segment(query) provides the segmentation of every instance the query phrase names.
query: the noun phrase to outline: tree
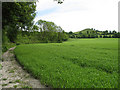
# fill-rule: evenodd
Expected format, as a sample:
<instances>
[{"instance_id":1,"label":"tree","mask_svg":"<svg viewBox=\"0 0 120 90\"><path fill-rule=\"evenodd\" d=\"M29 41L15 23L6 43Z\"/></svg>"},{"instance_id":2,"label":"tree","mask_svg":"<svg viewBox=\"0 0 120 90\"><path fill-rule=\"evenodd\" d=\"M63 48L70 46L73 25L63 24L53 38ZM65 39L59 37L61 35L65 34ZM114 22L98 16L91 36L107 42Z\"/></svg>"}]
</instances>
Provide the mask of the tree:
<instances>
[{"instance_id":1,"label":"tree","mask_svg":"<svg viewBox=\"0 0 120 90\"><path fill-rule=\"evenodd\" d=\"M56 1L58 2L58 4L62 4L64 0L53 0Z\"/></svg>"},{"instance_id":2,"label":"tree","mask_svg":"<svg viewBox=\"0 0 120 90\"><path fill-rule=\"evenodd\" d=\"M51 42L61 42L63 40L64 41L68 39L67 36L67 35L61 27L56 25L55 23L47 21L42 20L38 20L36 23L40 28L41 31L40 32L41 39L42 41L47 40Z\"/></svg>"},{"instance_id":3,"label":"tree","mask_svg":"<svg viewBox=\"0 0 120 90\"><path fill-rule=\"evenodd\" d=\"M91 38L95 38L95 35L93 34L91 34Z\"/></svg>"},{"instance_id":4,"label":"tree","mask_svg":"<svg viewBox=\"0 0 120 90\"><path fill-rule=\"evenodd\" d=\"M86 35L84 34L83 33L81 37L83 38L86 38Z\"/></svg>"},{"instance_id":5,"label":"tree","mask_svg":"<svg viewBox=\"0 0 120 90\"><path fill-rule=\"evenodd\" d=\"M33 25L32 30L34 35L35 35L35 31L36 33L39 29L39 27L37 25Z\"/></svg>"},{"instance_id":6,"label":"tree","mask_svg":"<svg viewBox=\"0 0 120 90\"><path fill-rule=\"evenodd\" d=\"M90 34L88 34L88 38L91 38Z\"/></svg>"},{"instance_id":7,"label":"tree","mask_svg":"<svg viewBox=\"0 0 120 90\"><path fill-rule=\"evenodd\" d=\"M120 38L120 34L118 33L114 33L113 36L115 38Z\"/></svg>"},{"instance_id":8,"label":"tree","mask_svg":"<svg viewBox=\"0 0 120 90\"><path fill-rule=\"evenodd\" d=\"M112 34L118 33L114 30L113 29Z\"/></svg>"},{"instance_id":9,"label":"tree","mask_svg":"<svg viewBox=\"0 0 120 90\"><path fill-rule=\"evenodd\" d=\"M73 35L69 35L70 38L75 38L75 37L74 33Z\"/></svg>"},{"instance_id":10,"label":"tree","mask_svg":"<svg viewBox=\"0 0 120 90\"><path fill-rule=\"evenodd\" d=\"M111 38L111 36L110 34L108 38Z\"/></svg>"},{"instance_id":11,"label":"tree","mask_svg":"<svg viewBox=\"0 0 120 90\"><path fill-rule=\"evenodd\" d=\"M39 29L40 28L36 25L33 25L32 31L33 30L34 31L38 31Z\"/></svg>"},{"instance_id":12,"label":"tree","mask_svg":"<svg viewBox=\"0 0 120 90\"><path fill-rule=\"evenodd\" d=\"M12 26L8 26L7 33L7 37L9 38L10 42L16 43L15 42L16 37L17 39L17 30L18 28L17 27L13 28Z\"/></svg>"},{"instance_id":13,"label":"tree","mask_svg":"<svg viewBox=\"0 0 120 90\"><path fill-rule=\"evenodd\" d=\"M98 38L98 35L95 35L95 38Z\"/></svg>"},{"instance_id":14,"label":"tree","mask_svg":"<svg viewBox=\"0 0 120 90\"><path fill-rule=\"evenodd\" d=\"M102 35L106 35L106 32L105 31L101 32L104 34Z\"/></svg>"},{"instance_id":15,"label":"tree","mask_svg":"<svg viewBox=\"0 0 120 90\"><path fill-rule=\"evenodd\" d=\"M110 34L113 32L109 31L109 35Z\"/></svg>"},{"instance_id":16,"label":"tree","mask_svg":"<svg viewBox=\"0 0 120 90\"><path fill-rule=\"evenodd\" d=\"M62 41L67 41L68 40L68 36L64 30L62 32L63 37L62 35Z\"/></svg>"},{"instance_id":17,"label":"tree","mask_svg":"<svg viewBox=\"0 0 120 90\"><path fill-rule=\"evenodd\" d=\"M89 34L89 31L87 31L87 34Z\"/></svg>"},{"instance_id":18,"label":"tree","mask_svg":"<svg viewBox=\"0 0 120 90\"><path fill-rule=\"evenodd\" d=\"M18 29L18 27L22 29L20 30L29 30L27 29L33 25L33 20L36 14L35 12L36 8L36 3L34 2L8 2L10 3L6 2L3 2L2 5L2 10L3 8L2 13L2 17L3 15L2 20L2 24L3 30L2 30L4 34L4 32L8 33L7 36L9 37L10 41L12 40L13 43L16 37L17 37L17 32L19 29L16 30L17 27ZM8 26L12 29L10 30L5 30L5 26ZM16 35L12 35L15 30L16 34ZM10 39L11 37L12 39Z\"/></svg>"},{"instance_id":19,"label":"tree","mask_svg":"<svg viewBox=\"0 0 120 90\"><path fill-rule=\"evenodd\" d=\"M79 33L80 34L82 34L81 30Z\"/></svg>"},{"instance_id":20,"label":"tree","mask_svg":"<svg viewBox=\"0 0 120 90\"><path fill-rule=\"evenodd\" d=\"M106 35L104 35L103 38L108 38L108 36Z\"/></svg>"},{"instance_id":21,"label":"tree","mask_svg":"<svg viewBox=\"0 0 120 90\"><path fill-rule=\"evenodd\" d=\"M102 35L100 35L100 38L102 38Z\"/></svg>"},{"instance_id":22,"label":"tree","mask_svg":"<svg viewBox=\"0 0 120 90\"><path fill-rule=\"evenodd\" d=\"M79 34L75 36L77 37L75 38L81 38L81 35Z\"/></svg>"},{"instance_id":23,"label":"tree","mask_svg":"<svg viewBox=\"0 0 120 90\"><path fill-rule=\"evenodd\" d=\"M106 36L108 34L108 30L106 30L105 33Z\"/></svg>"},{"instance_id":24,"label":"tree","mask_svg":"<svg viewBox=\"0 0 120 90\"><path fill-rule=\"evenodd\" d=\"M72 30L71 32L70 30L69 34L73 34Z\"/></svg>"}]
</instances>

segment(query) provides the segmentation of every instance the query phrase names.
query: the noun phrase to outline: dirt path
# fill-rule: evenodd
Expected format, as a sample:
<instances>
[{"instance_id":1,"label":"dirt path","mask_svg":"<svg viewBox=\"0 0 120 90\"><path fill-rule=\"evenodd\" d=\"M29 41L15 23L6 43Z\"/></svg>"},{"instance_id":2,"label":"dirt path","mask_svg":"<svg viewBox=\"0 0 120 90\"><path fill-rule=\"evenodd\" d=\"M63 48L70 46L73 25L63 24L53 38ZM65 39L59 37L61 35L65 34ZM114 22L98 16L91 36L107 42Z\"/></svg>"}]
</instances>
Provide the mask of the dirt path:
<instances>
[{"instance_id":1,"label":"dirt path","mask_svg":"<svg viewBox=\"0 0 120 90\"><path fill-rule=\"evenodd\" d=\"M14 47L12 48L11 48L6 52L4 53L2 57L3 59L2 63L1 61L0 64L2 65L2 69L0 71L0 75L1 73L0 77L0 90L1 90L1 88L45 88L45 86L41 85L42 84L38 81L40 80L35 79L25 71L24 71L15 59L14 57L13 50L16 48Z\"/></svg>"}]
</instances>

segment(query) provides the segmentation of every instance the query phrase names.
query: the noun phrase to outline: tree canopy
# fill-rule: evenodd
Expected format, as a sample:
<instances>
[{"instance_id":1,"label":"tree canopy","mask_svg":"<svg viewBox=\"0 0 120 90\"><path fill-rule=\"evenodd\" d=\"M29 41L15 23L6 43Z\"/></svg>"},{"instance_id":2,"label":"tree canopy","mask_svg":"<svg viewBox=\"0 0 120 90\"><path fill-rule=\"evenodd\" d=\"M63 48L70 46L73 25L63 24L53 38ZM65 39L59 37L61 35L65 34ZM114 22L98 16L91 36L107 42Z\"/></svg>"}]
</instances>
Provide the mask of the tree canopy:
<instances>
[{"instance_id":1,"label":"tree canopy","mask_svg":"<svg viewBox=\"0 0 120 90\"><path fill-rule=\"evenodd\" d=\"M53 0L56 1L58 2L58 4L62 4L64 0Z\"/></svg>"},{"instance_id":2,"label":"tree canopy","mask_svg":"<svg viewBox=\"0 0 120 90\"><path fill-rule=\"evenodd\" d=\"M6 35L8 36L10 41L13 42L14 42L15 37L16 39L18 27L22 29L21 30L23 29L26 30L32 26L33 24L33 20L36 14L35 12L36 8L36 2L8 2L10 3L6 2L3 2L2 5L2 22L3 32L3 36L6 32L7 33ZM13 35L14 33L12 32L16 32L15 35ZM5 28L8 26L9 26L9 28ZM12 35L8 35L10 34L12 33ZM10 27L11 29L11 30L9 29Z\"/></svg>"}]
</instances>

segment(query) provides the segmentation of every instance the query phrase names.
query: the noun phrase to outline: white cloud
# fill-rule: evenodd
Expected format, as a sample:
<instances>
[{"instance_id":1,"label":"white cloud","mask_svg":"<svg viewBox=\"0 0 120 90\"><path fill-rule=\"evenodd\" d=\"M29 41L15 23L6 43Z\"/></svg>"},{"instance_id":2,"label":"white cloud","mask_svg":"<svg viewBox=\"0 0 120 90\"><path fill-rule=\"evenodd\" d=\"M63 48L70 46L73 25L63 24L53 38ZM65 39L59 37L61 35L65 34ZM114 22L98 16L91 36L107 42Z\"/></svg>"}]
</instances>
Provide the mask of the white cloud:
<instances>
[{"instance_id":1,"label":"white cloud","mask_svg":"<svg viewBox=\"0 0 120 90\"><path fill-rule=\"evenodd\" d=\"M56 10L54 12L48 13L42 16L38 16L35 18L35 22L36 21L40 19L48 21L52 21L56 24L60 26L66 31L73 31L73 32L81 30L87 28L94 28L100 30L118 30L118 1L120 0L64 0L64 3L62 4L57 4L57 2L53 2L53 0L39 0L39 3L37 3L37 11L41 12L42 11L54 8L56 8Z\"/></svg>"},{"instance_id":2,"label":"white cloud","mask_svg":"<svg viewBox=\"0 0 120 90\"><path fill-rule=\"evenodd\" d=\"M55 3L54 4L52 0L39 0L39 2L37 2L37 8L36 6L37 11L41 10L45 10L53 7L56 6Z\"/></svg>"}]
</instances>

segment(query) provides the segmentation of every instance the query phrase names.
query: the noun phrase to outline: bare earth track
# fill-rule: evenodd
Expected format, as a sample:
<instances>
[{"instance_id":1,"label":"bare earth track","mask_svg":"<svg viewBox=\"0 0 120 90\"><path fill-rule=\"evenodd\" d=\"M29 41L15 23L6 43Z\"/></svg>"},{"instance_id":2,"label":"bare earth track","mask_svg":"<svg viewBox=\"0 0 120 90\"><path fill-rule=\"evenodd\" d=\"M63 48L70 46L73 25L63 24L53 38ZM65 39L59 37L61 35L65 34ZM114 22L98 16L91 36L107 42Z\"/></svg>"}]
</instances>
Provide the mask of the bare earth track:
<instances>
[{"instance_id":1,"label":"bare earth track","mask_svg":"<svg viewBox=\"0 0 120 90\"><path fill-rule=\"evenodd\" d=\"M44 86L40 84L42 83L38 82L40 81L34 78L28 73L22 69L22 68L15 59L15 57L13 53L13 49L14 51L15 47L12 48L11 48L6 52L3 54L2 59L3 59L0 63L2 66L2 68L0 70L0 89L5 88L47 88Z\"/></svg>"}]
</instances>

